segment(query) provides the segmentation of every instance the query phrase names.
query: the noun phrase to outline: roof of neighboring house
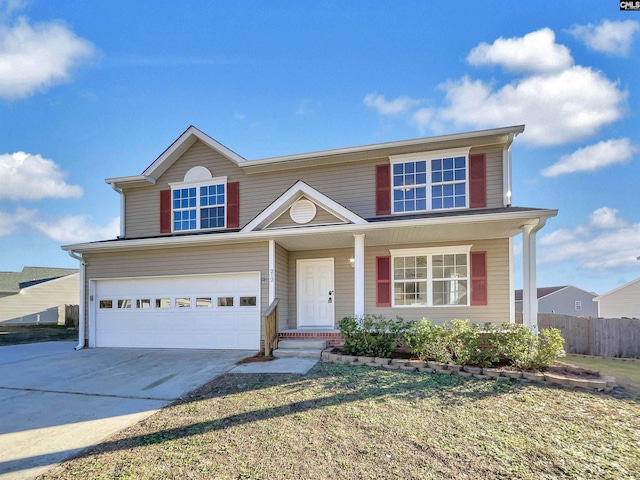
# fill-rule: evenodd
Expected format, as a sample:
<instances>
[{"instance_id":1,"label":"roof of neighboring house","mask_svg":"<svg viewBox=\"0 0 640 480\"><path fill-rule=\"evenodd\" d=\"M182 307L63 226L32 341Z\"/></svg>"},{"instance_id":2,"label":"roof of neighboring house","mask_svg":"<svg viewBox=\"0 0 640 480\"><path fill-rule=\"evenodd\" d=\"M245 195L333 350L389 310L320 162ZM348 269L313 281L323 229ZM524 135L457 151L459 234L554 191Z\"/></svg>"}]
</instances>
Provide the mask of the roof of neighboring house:
<instances>
[{"instance_id":1,"label":"roof of neighboring house","mask_svg":"<svg viewBox=\"0 0 640 480\"><path fill-rule=\"evenodd\" d=\"M593 292L588 292L577 287L569 285L563 285L565 286L541 287L537 289L537 298L538 300L545 297L567 288L573 288L577 289L594 296L596 298L597 294ZM515 290L515 301L523 301L522 290Z\"/></svg>"},{"instance_id":2,"label":"roof of neighboring house","mask_svg":"<svg viewBox=\"0 0 640 480\"><path fill-rule=\"evenodd\" d=\"M41 283L77 273L78 269L38 267L24 267L22 272L0 272L0 292L7 293L18 293L21 289Z\"/></svg>"},{"instance_id":3,"label":"roof of neighboring house","mask_svg":"<svg viewBox=\"0 0 640 480\"><path fill-rule=\"evenodd\" d=\"M640 278L631 281L613 289L598 296L596 296L593 300L597 302L600 299L613 293L617 292L630 286L636 283L640 282Z\"/></svg>"},{"instance_id":4,"label":"roof of neighboring house","mask_svg":"<svg viewBox=\"0 0 640 480\"><path fill-rule=\"evenodd\" d=\"M541 287L537 289L537 299L540 299L551 294L568 287L567 284L563 286L545 287ZM520 288L520 290L515 290L515 301L523 301L523 292Z\"/></svg>"}]
</instances>

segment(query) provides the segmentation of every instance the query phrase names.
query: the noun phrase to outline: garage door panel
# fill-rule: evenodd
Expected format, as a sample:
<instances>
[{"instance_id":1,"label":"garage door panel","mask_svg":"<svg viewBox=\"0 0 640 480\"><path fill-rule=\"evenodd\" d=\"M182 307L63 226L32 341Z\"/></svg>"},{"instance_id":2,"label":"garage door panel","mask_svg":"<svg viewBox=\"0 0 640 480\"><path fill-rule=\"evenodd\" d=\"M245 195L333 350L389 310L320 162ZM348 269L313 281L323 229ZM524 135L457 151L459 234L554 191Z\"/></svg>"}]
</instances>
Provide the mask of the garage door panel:
<instances>
[{"instance_id":1,"label":"garage door panel","mask_svg":"<svg viewBox=\"0 0 640 480\"><path fill-rule=\"evenodd\" d=\"M99 280L95 282L96 305L95 312L95 346L100 347L196 348L216 349L260 349L260 306L240 306L241 297L255 297L257 304L260 297L260 277L258 273L243 273L185 277L132 278L113 280ZM117 308L119 304L130 304L132 308ZM177 309L176 304L189 305ZM218 298L222 298L220 304L229 306L219 306ZM156 308L161 304L169 308Z\"/></svg>"}]
</instances>

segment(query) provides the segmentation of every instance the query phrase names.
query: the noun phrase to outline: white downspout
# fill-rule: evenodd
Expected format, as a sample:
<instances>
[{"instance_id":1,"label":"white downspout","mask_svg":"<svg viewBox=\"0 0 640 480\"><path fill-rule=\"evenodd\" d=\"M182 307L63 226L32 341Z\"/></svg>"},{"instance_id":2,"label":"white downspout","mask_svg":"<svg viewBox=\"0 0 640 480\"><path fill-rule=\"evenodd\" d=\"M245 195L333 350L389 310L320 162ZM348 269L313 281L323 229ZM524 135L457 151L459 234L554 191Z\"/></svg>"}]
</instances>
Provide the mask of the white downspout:
<instances>
[{"instance_id":1,"label":"white downspout","mask_svg":"<svg viewBox=\"0 0 640 480\"><path fill-rule=\"evenodd\" d=\"M503 207L509 207L512 205L512 157L511 146L516 135L512 133L508 136L508 140L503 149Z\"/></svg>"},{"instance_id":2,"label":"white downspout","mask_svg":"<svg viewBox=\"0 0 640 480\"><path fill-rule=\"evenodd\" d=\"M85 274L86 262L83 258L82 255L70 250L67 253L73 258L80 262L80 294L79 317L79 342L75 349L78 350L85 348L85 308L86 304L85 291Z\"/></svg>"},{"instance_id":3,"label":"white downspout","mask_svg":"<svg viewBox=\"0 0 640 480\"><path fill-rule=\"evenodd\" d=\"M124 191L120 188L115 185L116 184L110 183L112 189L116 191L120 196L120 234L117 238L125 238L125 198Z\"/></svg>"}]
</instances>

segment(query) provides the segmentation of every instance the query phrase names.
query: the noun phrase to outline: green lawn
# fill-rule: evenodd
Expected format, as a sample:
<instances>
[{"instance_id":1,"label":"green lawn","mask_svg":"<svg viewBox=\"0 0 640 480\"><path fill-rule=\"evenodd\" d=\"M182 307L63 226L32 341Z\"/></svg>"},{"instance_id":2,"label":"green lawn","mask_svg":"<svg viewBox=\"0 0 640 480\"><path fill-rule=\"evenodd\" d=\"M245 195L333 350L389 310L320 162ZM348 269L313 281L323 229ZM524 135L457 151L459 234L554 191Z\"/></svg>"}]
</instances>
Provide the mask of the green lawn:
<instances>
[{"instance_id":1,"label":"green lawn","mask_svg":"<svg viewBox=\"0 0 640 480\"><path fill-rule=\"evenodd\" d=\"M623 387L632 395L640 398L640 360L636 361L631 361L607 359L594 357L586 357L574 355L568 355L562 360L568 363L594 370L616 377L618 384Z\"/></svg>"},{"instance_id":2,"label":"green lawn","mask_svg":"<svg viewBox=\"0 0 640 480\"><path fill-rule=\"evenodd\" d=\"M320 363L305 376L264 374L222 376L189 396L39 478L46 479L378 479L400 478L429 479L607 479L636 478L640 469L640 403L603 394L567 390L509 381L487 381L431 374L378 370L361 366Z\"/></svg>"}]
</instances>

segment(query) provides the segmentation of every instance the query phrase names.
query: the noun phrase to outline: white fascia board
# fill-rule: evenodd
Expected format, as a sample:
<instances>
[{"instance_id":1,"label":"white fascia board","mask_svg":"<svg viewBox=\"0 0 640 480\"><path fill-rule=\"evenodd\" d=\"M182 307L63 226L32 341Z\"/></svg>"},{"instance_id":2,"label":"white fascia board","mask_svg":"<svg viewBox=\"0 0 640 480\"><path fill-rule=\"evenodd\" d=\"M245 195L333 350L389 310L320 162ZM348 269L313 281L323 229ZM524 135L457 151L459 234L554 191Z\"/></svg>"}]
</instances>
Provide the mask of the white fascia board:
<instances>
[{"instance_id":1,"label":"white fascia board","mask_svg":"<svg viewBox=\"0 0 640 480\"><path fill-rule=\"evenodd\" d=\"M133 176L118 177L105 179L105 182L115 188L128 187L145 186L150 184L154 184L157 182L154 178L144 175L137 175Z\"/></svg>"},{"instance_id":2,"label":"white fascia board","mask_svg":"<svg viewBox=\"0 0 640 480\"><path fill-rule=\"evenodd\" d=\"M467 157L471 148L472 147L466 147L462 148L445 149L422 152L417 153L403 154L389 156L390 162L391 164L419 160L428 160L445 158L462 156Z\"/></svg>"},{"instance_id":3,"label":"white fascia board","mask_svg":"<svg viewBox=\"0 0 640 480\"><path fill-rule=\"evenodd\" d=\"M591 300L598 302L597 301L602 298L610 295L628 287L636 283L640 282L640 278L638 278L620 286L613 289L609 291L595 297Z\"/></svg>"},{"instance_id":4,"label":"white fascia board","mask_svg":"<svg viewBox=\"0 0 640 480\"><path fill-rule=\"evenodd\" d=\"M137 239L108 242L100 242L66 245L60 246L63 250L83 253L103 251L113 251L152 248L163 248L175 246L190 246L244 242L248 243L266 241L284 237L310 234L339 233L354 234L383 229L391 229L418 226L434 226L456 224L473 224L479 221L478 215L399 220L384 222L367 222L363 224L351 224L299 227L291 229L229 232L212 235L192 235L159 237L148 239ZM557 215L558 210L541 210L536 212L497 213L482 215L482 221L521 220L526 223L531 223L532 219L547 219Z\"/></svg>"},{"instance_id":5,"label":"white fascia board","mask_svg":"<svg viewBox=\"0 0 640 480\"><path fill-rule=\"evenodd\" d=\"M276 200L244 227L240 233L244 233L253 231L271 216L287 209L289 203L293 203L299 196L303 195L316 203L321 207L329 212L346 221L359 225L369 223L364 219L302 181L298 181Z\"/></svg>"},{"instance_id":6,"label":"white fascia board","mask_svg":"<svg viewBox=\"0 0 640 480\"><path fill-rule=\"evenodd\" d=\"M191 126L142 173L157 179L165 171L198 139L236 164L246 163L248 161L242 157L193 126Z\"/></svg>"},{"instance_id":7,"label":"white fascia board","mask_svg":"<svg viewBox=\"0 0 640 480\"><path fill-rule=\"evenodd\" d=\"M540 300L551 296L568 288L570 287L568 285L545 295L541 297L536 298L539 300Z\"/></svg>"}]
</instances>

